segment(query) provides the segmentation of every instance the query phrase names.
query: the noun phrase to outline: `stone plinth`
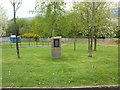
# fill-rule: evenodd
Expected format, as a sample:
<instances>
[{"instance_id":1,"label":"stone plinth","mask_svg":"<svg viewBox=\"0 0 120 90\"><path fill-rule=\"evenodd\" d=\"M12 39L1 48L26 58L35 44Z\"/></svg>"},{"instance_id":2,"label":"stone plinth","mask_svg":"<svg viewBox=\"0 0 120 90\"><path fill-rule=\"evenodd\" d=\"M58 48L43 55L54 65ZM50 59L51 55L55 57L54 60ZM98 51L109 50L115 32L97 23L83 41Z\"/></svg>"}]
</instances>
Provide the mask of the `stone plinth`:
<instances>
[{"instance_id":1,"label":"stone plinth","mask_svg":"<svg viewBox=\"0 0 120 90\"><path fill-rule=\"evenodd\" d=\"M59 37L52 37L51 40L51 49L52 59L60 59L61 57L61 36L57 36Z\"/></svg>"}]
</instances>

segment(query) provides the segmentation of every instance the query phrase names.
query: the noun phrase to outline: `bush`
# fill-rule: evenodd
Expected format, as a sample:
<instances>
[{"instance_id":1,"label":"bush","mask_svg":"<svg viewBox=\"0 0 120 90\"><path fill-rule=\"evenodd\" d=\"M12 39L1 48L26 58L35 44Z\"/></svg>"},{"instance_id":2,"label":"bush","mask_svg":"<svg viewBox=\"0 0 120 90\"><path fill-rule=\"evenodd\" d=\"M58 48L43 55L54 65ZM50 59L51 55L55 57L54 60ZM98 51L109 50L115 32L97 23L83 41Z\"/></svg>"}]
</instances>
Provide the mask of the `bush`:
<instances>
[{"instance_id":1,"label":"bush","mask_svg":"<svg viewBox=\"0 0 120 90\"><path fill-rule=\"evenodd\" d=\"M40 37L38 34L29 33L26 33L24 34L20 37L25 38L34 38L36 42Z\"/></svg>"}]
</instances>

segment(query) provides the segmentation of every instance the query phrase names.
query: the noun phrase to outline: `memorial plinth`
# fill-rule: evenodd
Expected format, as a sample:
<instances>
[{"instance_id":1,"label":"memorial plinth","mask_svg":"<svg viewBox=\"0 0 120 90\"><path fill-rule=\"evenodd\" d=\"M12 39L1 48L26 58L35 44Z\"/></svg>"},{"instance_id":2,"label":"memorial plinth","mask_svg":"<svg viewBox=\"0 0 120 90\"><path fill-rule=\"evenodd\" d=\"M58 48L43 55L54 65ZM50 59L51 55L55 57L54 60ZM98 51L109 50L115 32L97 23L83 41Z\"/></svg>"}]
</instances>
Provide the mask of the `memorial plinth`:
<instances>
[{"instance_id":1,"label":"memorial plinth","mask_svg":"<svg viewBox=\"0 0 120 90\"><path fill-rule=\"evenodd\" d=\"M57 36L59 37L52 37L51 40L51 49L52 59L60 59L61 57L61 36Z\"/></svg>"}]
</instances>

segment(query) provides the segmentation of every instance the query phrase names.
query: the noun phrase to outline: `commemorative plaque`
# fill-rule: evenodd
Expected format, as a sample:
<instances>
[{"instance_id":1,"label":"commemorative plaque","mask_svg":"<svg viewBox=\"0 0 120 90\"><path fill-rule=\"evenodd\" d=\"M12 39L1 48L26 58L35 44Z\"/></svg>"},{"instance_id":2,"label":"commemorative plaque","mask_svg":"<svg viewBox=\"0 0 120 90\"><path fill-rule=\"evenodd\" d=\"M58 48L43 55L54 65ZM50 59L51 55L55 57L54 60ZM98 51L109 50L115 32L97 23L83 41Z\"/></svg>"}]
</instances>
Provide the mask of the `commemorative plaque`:
<instances>
[{"instance_id":1,"label":"commemorative plaque","mask_svg":"<svg viewBox=\"0 0 120 90\"><path fill-rule=\"evenodd\" d=\"M59 37L52 37L51 40L51 49L52 59L60 59L61 57L61 36L57 36Z\"/></svg>"}]
</instances>

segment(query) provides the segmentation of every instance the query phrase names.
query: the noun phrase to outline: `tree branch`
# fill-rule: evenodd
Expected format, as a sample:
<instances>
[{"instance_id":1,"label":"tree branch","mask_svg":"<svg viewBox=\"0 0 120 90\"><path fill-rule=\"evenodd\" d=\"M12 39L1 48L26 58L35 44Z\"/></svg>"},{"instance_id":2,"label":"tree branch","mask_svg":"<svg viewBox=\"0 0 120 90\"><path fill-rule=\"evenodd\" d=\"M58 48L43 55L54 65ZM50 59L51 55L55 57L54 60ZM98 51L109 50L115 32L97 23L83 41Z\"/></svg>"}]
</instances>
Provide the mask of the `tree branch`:
<instances>
[{"instance_id":1,"label":"tree branch","mask_svg":"<svg viewBox=\"0 0 120 90\"><path fill-rule=\"evenodd\" d=\"M22 3L22 0L21 0L17 3L16 12L18 10Z\"/></svg>"}]
</instances>

